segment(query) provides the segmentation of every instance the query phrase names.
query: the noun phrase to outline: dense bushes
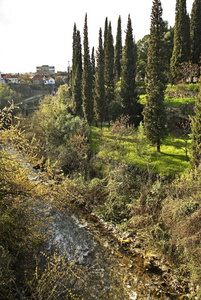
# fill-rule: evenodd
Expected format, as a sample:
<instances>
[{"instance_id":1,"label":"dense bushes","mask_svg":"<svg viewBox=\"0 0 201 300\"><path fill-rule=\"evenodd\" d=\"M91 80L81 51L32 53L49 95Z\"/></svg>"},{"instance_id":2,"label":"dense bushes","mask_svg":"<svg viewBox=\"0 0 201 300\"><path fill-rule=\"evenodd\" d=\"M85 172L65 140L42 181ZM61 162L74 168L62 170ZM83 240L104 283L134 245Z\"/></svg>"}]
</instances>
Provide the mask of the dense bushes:
<instances>
[{"instance_id":1,"label":"dense bushes","mask_svg":"<svg viewBox=\"0 0 201 300\"><path fill-rule=\"evenodd\" d=\"M7 299L11 300L18 299L81 299L81 297L75 295L74 287L83 292L83 288L82 283L78 280L79 276L84 277L85 269L73 262L69 262L66 256L62 258L55 252L53 256L40 255L44 247L46 239L48 236L47 227L49 215L43 214L44 208L49 205L56 210L65 197L65 191L58 183L50 185L46 184L52 174L43 173L42 178L31 169L29 164L37 163L36 158L36 143L27 142L22 132L15 126L13 126L11 120L12 107L7 110L5 109L1 114L0 131L1 129L0 142L0 299ZM8 129L4 126L8 121L10 125ZM37 177L37 181L34 179L31 177Z\"/></svg>"}]
</instances>

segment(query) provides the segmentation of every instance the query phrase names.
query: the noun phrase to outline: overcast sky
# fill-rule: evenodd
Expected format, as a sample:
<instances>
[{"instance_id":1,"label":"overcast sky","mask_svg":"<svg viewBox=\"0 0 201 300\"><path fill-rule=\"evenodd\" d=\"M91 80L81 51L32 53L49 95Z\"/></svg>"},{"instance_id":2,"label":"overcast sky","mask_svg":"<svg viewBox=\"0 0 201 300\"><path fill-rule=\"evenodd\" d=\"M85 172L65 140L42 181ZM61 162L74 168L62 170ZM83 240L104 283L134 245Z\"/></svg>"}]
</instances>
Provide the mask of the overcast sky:
<instances>
[{"instance_id":1,"label":"overcast sky","mask_svg":"<svg viewBox=\"0 0 201 300\"><path fill-rule=\"evenodd\" d=\"M47 64L55 67L56 71L66 71L68 65L72 60L72 38L74 22L81 33L83 43L83 30L85 14L87 12L88 20L89 46L91 50L94 45L96 51L98 43L98 36L100 26L104 31L104 25L106 16L111 21L114 40L116 39L117 23L120 14L122 22L122 31L126 30L128 14L130 14L132 22L133 32L136 42L149 32L150 24L150 17L152 4L152 0L102 0L100 1L90 0L0 0L0 30L1 34L0 45L0 72L5 73L15 73L36 72L36 66ZM176 0L161 0L163 9L163 19L168 21L170 26L174 26L175 16L175 8ZM187 0L187 9L190 14L192 8L193 0Z\"/></svg>"}]
</instances>

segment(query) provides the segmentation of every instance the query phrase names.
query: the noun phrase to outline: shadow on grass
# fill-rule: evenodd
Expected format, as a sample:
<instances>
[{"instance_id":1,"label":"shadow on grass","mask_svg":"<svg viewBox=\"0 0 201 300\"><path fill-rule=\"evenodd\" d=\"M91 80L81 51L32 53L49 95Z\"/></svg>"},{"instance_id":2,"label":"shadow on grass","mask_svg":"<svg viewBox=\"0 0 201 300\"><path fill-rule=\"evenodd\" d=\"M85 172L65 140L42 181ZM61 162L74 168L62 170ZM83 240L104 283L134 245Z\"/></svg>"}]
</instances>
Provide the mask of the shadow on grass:
<instances>
[{"instance_id":1,"label":"shadow on grass","mask_svg":"<svg viewBox=\"0 0 201 300\"><path fill-rule=\"evenodd\" d=\"M174 158L181 161L186 161L187 162L185 155L185 153L182 155L172 154L168 153L160 152L161 156L163 156L169 158ZM171 162L174 163L174 161Z\"/></svg>"}]
</instances>

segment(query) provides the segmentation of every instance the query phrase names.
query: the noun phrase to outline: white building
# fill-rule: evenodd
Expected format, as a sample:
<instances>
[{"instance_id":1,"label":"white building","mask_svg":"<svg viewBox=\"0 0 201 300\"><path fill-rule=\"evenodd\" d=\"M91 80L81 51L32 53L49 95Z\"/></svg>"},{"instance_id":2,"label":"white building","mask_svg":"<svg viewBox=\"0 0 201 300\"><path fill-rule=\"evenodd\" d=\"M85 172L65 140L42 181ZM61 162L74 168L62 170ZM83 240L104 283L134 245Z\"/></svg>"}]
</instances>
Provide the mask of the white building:
<instances>
[{"instance_id":1,"label":"white building","mask_svg":"<svg viewBox=\"0 0 201 300\"><path fill-rule=\"evenodd\" d=\"M54 80L51 76L49 79L48 77L48 81L47 79L44 84L47 84L45 85L50 84L54 85L55 83L55 78Z\"/></svg>"}]
</instances>

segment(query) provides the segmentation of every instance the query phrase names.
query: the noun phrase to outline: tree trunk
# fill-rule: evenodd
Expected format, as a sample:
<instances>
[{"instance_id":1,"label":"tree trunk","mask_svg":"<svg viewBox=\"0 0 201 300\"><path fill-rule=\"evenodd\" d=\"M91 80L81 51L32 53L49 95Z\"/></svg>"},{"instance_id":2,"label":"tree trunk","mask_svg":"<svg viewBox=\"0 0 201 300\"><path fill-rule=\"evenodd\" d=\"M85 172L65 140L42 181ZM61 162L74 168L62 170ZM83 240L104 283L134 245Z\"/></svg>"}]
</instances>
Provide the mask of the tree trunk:
<instances>
[{"instance_id":1,"label":"tree trunk","mask_svg":"<svg viewBox=\"0 0 201 300\"><path fill-rule=\"evenodd\" d=\"M160 143L157 143L157 152L160 153Z\"/></svg>"}]
</instances>

